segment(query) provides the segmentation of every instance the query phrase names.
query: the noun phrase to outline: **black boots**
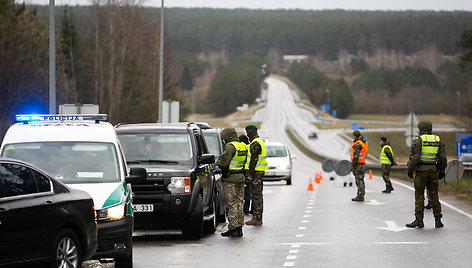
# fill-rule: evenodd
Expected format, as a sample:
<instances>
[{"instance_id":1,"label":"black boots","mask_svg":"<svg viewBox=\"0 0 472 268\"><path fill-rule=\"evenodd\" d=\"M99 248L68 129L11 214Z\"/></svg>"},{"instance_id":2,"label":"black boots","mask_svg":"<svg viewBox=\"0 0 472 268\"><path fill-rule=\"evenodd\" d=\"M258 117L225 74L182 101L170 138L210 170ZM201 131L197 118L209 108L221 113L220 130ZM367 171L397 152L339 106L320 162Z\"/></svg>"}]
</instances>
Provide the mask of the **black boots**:
<instances>
[{"instance_id":1,"label":"black boots","mask_svg":"<svg viewBox=\"0 0 472 268\"><path fill-rule=\"evenodd\" d=\"M423 228L424 226L423 220L416 219L416 220L409 224L406 224L406 227L411 228Z\"/></svg>"},{"instance_id":2,"label":"black boots","mask_svg":"<svg viewBox=\"0 0 472 268\"><path fill-rule=\"evenodd\" d=\"M237 227L235 228L222 233L220 234L224 237L241 237L243 236L242 227Z\"/></svg>"},{"instance_id":3,"label":"black boots","mask_svg":"<svg viewBox=\"0 0 472 268\"><path fill-rule=\"evenodd\" d=\"M364 201L364 197L359 196L355 196L357 197L351 199L352 201L356 201L360 202Z\"/></svg>"},{"instance_id":4,"label":"black boots","mask_svg":"<svg viewBox=\"0 0 472 268\"><path fill-rule=\"evenodd\" d=\"M440 228L444 227L444 225L441 221L441 218L435 218L435 226L436 228Z\"/></svg>"},{"instance_id":5,"label":"black boots","mask_svg":"<svg viewBox=\"0 0 472 268\"><path fill-rule=\"evenodd\" d=\"M383 193L390 193L394 190L393 187L387 187L386 189L381 192Z\"/></svg>"}]
</instances>

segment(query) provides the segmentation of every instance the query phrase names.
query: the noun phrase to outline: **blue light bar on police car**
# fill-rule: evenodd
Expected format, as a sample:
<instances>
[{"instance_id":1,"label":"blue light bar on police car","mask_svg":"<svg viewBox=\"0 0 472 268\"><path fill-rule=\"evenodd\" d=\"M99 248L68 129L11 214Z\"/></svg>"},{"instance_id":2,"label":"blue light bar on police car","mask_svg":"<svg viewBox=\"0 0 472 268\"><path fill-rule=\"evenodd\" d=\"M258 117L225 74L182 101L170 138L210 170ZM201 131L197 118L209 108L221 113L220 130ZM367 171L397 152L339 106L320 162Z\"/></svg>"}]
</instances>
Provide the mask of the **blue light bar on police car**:
<instances>
[{"instance_id":1,"label":"blue light bar on police car","mask_svg":"<svg viewBox=\"0 0 472 268\"><path fill-rule=\"evenodd\" d=\"M89 120L100 121L104 121L108 118L106 114L22 114L20 115L16 115L16 122L23 122L25 123L29 122L46 121L84 121Z\"/></svg>"}]
</instances>

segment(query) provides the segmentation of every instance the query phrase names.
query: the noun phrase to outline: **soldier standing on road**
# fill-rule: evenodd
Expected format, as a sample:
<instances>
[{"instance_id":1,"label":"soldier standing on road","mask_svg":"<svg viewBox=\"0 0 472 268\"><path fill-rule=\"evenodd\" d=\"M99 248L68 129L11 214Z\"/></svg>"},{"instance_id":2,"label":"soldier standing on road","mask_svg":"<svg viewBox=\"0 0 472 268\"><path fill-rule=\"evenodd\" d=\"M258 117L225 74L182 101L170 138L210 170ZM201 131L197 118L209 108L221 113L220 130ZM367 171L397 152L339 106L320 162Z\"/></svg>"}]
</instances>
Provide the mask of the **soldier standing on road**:
<instances>
[{"instance_id":1,"label":"soldier standing on road","mask_svg":"<svg viewBox=\"0 0 472 268\"><path fill-rule=\"evenodd\" d=\"M424 226L423 220L424 214L424 195L425 187L429 191L433 212L435 219L435 228L445 227L441 221L442 216L441 211L441 206L438 194L439 180L445 177L445 170L447 163L447 158L444 144L441 141L439 136L432 134L432 123L429 121L420 121L418 127L420 136L415 139L411 146L410 155L408 163L408 175L411 179L416 170L416 176L414 177L415 199L415 219L412 223L406 224L406 227L413 228L417 227L422 229Z\"/></svg>"},{"instance_id":2,"label":"soldier standing on road","mask_svg":"<svg viewBox=\"0 0 472 268\"><path fill-rule=\"evenodd\" d=\"M390 143L386 137L381 137L380 146L381 146L380 161L381 165L382 163L382 177L386 185L386 189L381 192L385 193L389 193L394 190L394 189L390 180L389 175L391 170L391 166L393 165L397 166L399 164L398 163L394 161L394 157L392 147L391 149Z\"/></svg>"},{"instance_id":3,"label":"soldier standing on road","mask_svg":"<svg viewBox=\"0 0 472 268\"><path fill-rule=\"evenodd\" d=\"M245 127L247 135L251 141L250 145L250 149L248 155L248 159L246 163L245 169L247 170L248 179L250 182L250 192L252 203L253 208L253 212L252 219L246 222L247 225L262 225L263 203L263 196L262 192L263 188L263 179L265 171L268 167L266 157L266 150L265 145L262 139L258 136L257 129L256 125L249 125Z\"/></svg>"},{"instance_id":4,"label":"soldier standing on road","mask_svg":"<svg viewBox=\"0 0 472 268\"><path fill-rule=\"evenodd\" d=\"M222 139L227 143L224 150L217 162L217 166L221 168L222 172L223 189L224 193L225 205L229 222L227 231L221 234L224 237L243 237L242 227L244 223L243 201L244 195L245 170L244 169L248 153L246 145L238 140L238 137L234 128L225 128L221 134Z\"/></svg>"},{"instance_id":5,"label":"soldier standing on road","mask_svg":"<svg viewBox=\"0 0 472 268\"><path fill-rule=\"evenodd\" d=\"M365 187L364 178L366 169L365 165L367 156L368 147L368 143L365 139L361 134L359 130L353 130L353 144L351 148L351 170L355 178L355 182L357 187L357 197L350 199L353 201L360 201L360 202L364 201L365 191Z\"/></svg>"}]
</instances>

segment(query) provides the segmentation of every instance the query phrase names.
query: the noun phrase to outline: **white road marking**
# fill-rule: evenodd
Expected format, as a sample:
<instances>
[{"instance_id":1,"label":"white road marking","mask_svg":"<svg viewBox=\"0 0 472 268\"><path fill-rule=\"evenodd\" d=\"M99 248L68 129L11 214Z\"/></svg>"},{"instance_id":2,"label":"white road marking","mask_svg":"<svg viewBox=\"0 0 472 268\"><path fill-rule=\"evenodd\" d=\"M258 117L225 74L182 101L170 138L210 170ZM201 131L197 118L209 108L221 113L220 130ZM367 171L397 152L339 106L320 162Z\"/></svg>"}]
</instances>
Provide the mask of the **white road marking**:
<instances>
[{"instance_id":1,"label":"white road marking","mask_svg":"<svg viewBox=\"0 0 472 268\"><path fill-rule=\"evenodd\" d=\"M301 223L309 223L309 221L307 220L302 220Z\"/></svg>"},{"instance_id":2,"label":"white road marking","mask_svg":"<svg viewBox=\"0 0 472 268\"><path fill-rule=\"evenodd\" d=\"M407 244L406 245L410 244L414 245L421 244L429 244L429 242L375 242L375 244L379 244L394 245L398 244L399 245L403 245Z\"/></svg>"},{"instance_id":3,"label":"white road marking","mask_svg":"<svg viewBox=\"0 0 472 268\"><path fill-rule=\"evenodd\" d=\"M370 200L370 203L366 203L364 204L371 205L375 205L376 206L377 205L381 205L386 203L379 202L376 200Z\"/></svg>"},{"instance_id":4,"label":"white road marking","mask_svg":"<svg viewBox=\"0 0 472 268\"><path fill-rule=\"evenodd\" d=\"M304 235L302 234L298 234L294 236L299 238L301 237L304 237Z\"/></svg>"},{"instance_id":5,"label":"white road marking","mask_svg":"<svg viewBox=\"0 0 472 268\"><path fill-rule=\"evenodd\" d=\"M454 210L455 211L467 217L472 220L472 215L450 204L440 199L441 204L443 204L447 207ZM395 180L392 180L393 183L400 185L404 187L413 191L414 191L414 188L407 185L403 183L399 182Z\"/></svg>"},{"instance_id":6,"label":"white road marking","mask_svg":"<svg viewBox=\"0 0 472 268\"><path fill-rule=\"evenodd\" d=\"M378 229L390 231L397 232L402 231L408 229L407 227L400 227L396 225L394 221L385 221L387 227L376 227L376 229Z\"/></svg>"},{"instance_id":7,"label":"white road marking","mask_svg":"<svg viewBox=\"0 0 472 268\"><path fill-rule=\"evenodd\" d=\"M284 265L284 267L290 267L294 266L294 262L285 262Z\"/></svg>"},{"instance_id":8,"label":"white road marking","mask_svg":"<svg viewBox=\"0 0 472 268\"><path fill-rule=\"evenodd\" d=\"M294 260L298 257L294 255L293 255L289 255L285 258L288 260Z\"/></svg>"},{"instance_id":9,"label":"white road marking","mask_svg":"<svg viewBox=\"0 0 472 268\"><path fill-rule=\"evenodd\" d=\"M298 227L298 230L305 230L307 228L305 227Z\"/></svg>"},{"instance_id":10,"label":"white road marking","mask_svg":"<svg viewBox=\"0 0 472 268\"><path fill-rule=\"evenodd\" d=\"M306 210L305 213L312 213L312 211L310 210Z\"/></svg>"},{"instance_id":11,"label":"white road marking","mask_svg":"<svg viewBox=\"0 0 472 268\"><path fill-rule=\"evenodd\" d=\"M289 250L289 254L298 254L298 251L300 250Z\"/></svg>"},{"instance_id":12,"label":"white road marking","mask_svg":"<svg viewBox=\"0 0 472 268\"><path fill-rule=\"evenodd\" d=\"M305 215L302 217L307 218L311 217L311 215Z\"/></svg>"},{"instance_id":13,"label":"white road marking","mask_svg":"<svg viewBox=\"0 0 472 268\"><path fill-rule=\"evenodd\" d=\"M310 206L305 207L308 209L312 209L314 207Z\"/></svg>"},{"instance_id":14,"label":"white road marking","mask_svg":"<svg viewBox=\"0 0 472 268\"><path fill-rule=\"evenodd\" d=\"M291 247L294 248L299 248L300 246L300 244L292 244Z\"/></svg>"}]
</instances>

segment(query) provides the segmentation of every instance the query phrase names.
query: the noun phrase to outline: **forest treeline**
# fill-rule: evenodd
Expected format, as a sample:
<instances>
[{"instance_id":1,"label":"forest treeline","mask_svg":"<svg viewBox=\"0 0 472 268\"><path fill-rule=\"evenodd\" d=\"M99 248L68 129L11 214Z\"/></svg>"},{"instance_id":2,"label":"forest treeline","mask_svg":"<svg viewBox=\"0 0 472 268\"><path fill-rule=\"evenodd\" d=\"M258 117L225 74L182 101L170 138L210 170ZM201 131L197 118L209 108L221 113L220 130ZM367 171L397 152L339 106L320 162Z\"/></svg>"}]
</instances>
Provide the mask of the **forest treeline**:
<instances>
[{"instance_id":1,"label":"forest treeline","mask_svg":"<svg viewBox=\"0 0 472 268\"><path fill-rule=\"evenodd\" d=\"M427 113L453 113L452 103L460 93L464 115L471 93L471 69L459 69L456 60L465 49L457 44L466 29L472 29L472 12L397 11L345 11L341 10L307 11L297 10L197 9L165 8L164 98L181 100L182 116L189 112L191 91L196 90L198 96L197 111L223 115L230 113L239 105L253 102L260 93L261 65L267 66L265 76L270 72L288 76L299 85L314 104L322 104L327 98L326 89L330 89L330 103L337 111L339 117L346 117L353 113L407 113L411 110ZM57 103L92 103L100 105L100 111L108 114L111 122L151 122L157 119L157 97L160 24L159 9L142 7L139 0L100 0L93 6L56 6L56 41ZM48 94L48 6L20 6L11 0L0 0L0 92L5 98L0 107L0 138L10 123L15 113L47 112ZM283 60L283 54L308 55L307 62L292 64ZM397 56L403 58L401 64L388 66ZM390 59L378 65L379 57Z\"/></svg>"}]
</instances>

